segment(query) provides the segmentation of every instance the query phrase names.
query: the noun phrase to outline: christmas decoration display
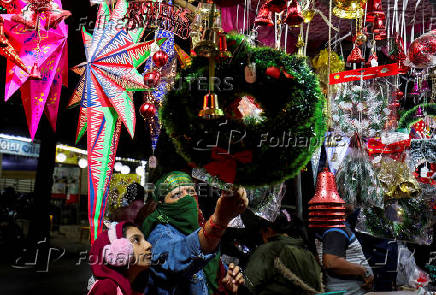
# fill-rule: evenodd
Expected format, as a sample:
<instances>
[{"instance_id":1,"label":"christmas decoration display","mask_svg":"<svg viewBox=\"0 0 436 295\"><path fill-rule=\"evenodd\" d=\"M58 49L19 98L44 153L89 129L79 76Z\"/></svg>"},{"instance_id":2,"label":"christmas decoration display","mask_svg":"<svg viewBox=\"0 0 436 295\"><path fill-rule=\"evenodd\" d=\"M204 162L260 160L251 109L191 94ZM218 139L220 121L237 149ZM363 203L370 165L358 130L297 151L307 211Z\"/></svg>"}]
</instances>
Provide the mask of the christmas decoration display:
<instances>
[{"instance_id":1,"label":"christmas decoration display","mask_svg":"<svg viewBox=\"0 0 436 295\"><path fill-rule=\"evenodd\" d=\"M362 146L363 144L359 136L356 133L351 139L349 147L349 152L345 157L336 175L336 182L340 196L344 199L346 203L351 204L357 207L371 207L373 206L383 208L384 206L382 189L378 180L377 174Z\"/></svg>"},{"instance_id":2,"label":"christmas decoration display","mask_svg":"<svg viewBox=\"0 0 436 295\"><path fill-rule=\"evenodd\" d=\"M435 199L434 198L436 195L436 139L427 140L423 139L413 140L411 142L409 157L409 167L411 171L414 171L414 175L417 181L419 182L422 189L423 197Z\"/></svg>"},{"instance_id":3,"label":"christmas decoration display","mask_svg":"<svg viewBox=\"0 0 436 295\"><path fill-rule=\"evenodd\" d=\"M127 32L119 27L118 22L124 18L123 12L127 10L127 0L117 0L114 10L110 11L106 3L100 5L96 24L92 36L82 29L82 34L86 52L87 61L73 68L74 72L81 75L78 85L71 98L70 105L80 102L80 115L77 133L77 142L87 131L87 137L89 172L88 195L89 209L89 218L92 242L102 230L103 214L107 201L108 190L114 164L117 147L121 130L121 124L125 125L129 133L133 137L135 125L135 114L132 96L128 91L145 90L144 79L138 72L136 68L141 65L150 54L151 45L155 43L154 39L146 43L137 43L143 32L142 29L131 30ZM158 39L156 43L162 43L165 39Z\"/></svg>"},{"instance_id":4,"label":"christmas decoration display","mask_svg":"<svg viewBox=\"0 0 436 295\"><path fill-rule=\"evenodd\" d=\"M421 190L420 186L413 176L408 167L406 163L405 163L388 158L384 158L381 160L380 167L378 170L378 178L382 186L384 191L384 195L385 199L415 198L421 195Z\"/></svg>"},{"instance_id":5,"label":"christmas decoration display","mask_svg":"<svg viewBox=\"0 0 436 295\"><path fill-rule=\"evenodd\" d=\"M408 241L419 244L428 245L432 244L431 215L431 210L427 203L423 200L418 198L405 198L407 199L392 200L385 203L385 209L375 207L371 208L363 208L359 216L356 230L360 232L387 239L395 239L404 241Z\"/></svg>"},{"instance_id":6,"label":"christmas decoration display","mask_svg":"<svg viewBox=\"0 0 436 295\"><path fill-rule=\"evenodd\" d=\"M317 178L315 195L309 202L309 228L320 228L341 227L345 227L344 223L345 221L345 201L340 197L336 187L335 178L334 174L329 171L327 167L321 172L320 172Z\"/></svg>"},{"instance_id":7,"label":"christmas decoration display","mask_svg":"<svg viewBox=\"0 0 436 295\"><path fill-rule=\"evenodd\" d=\"M219 89L215 87L215 93L220 96L220 102L223 110L244 94L253 97L262 110L265 120L261 121L251 121L247 124L242 121L229 119L225 116L216 120L205 120L197 114L204 96L209 91L202 81L209 71L209 60L202 57L193 58L192 66L181 73L180 88L169 93L161 111L161 118L179 153L190 163L199 167L218 162L232 163L231 167L236 167L236 172L226 168L219 177L229 180L236 184L256 186L278 182L293 176L306 164L314 150L318 147L325 130L325 124L322 112L324 104L317 79L308 67L304 59L286 55L279 51L264 47L255 48L238 35L229 35L228 40L228 48L232 53L232 59L217 66L215 75L221 82ZM249 57L256 65L256 83L246 83L244 69ZM281 70L279 79L269 76L266 71L271 65ZM299 143L295 142L298 137L303 138ZM186 124L179 124L181 119ZM271 171L267 175L263 171ZM231 80L225 78L231 76Z\"/></svg>"},{"instance_id":8,"label":"christmas decoration display","mask_svg":"<svg viewBox=\"0 0 436 295\"><path fill-rule=\"evenodd\" d=\"M422 120L422 116L416 116L416 115L419 108L421 113L424 112L429 116L436 116L436 103L424 103L415 106L403 114L400 120L399 119L398 127L401 128L409 127L421 120Z\"/></svg>"},{"instance_id":9,"label":"christmas decoration display","mask_svg":"<svg viewBox=\"0 0 436 295\"><path fill-rule=\"evenodd\" d=\"M12 44L19 44L19 48L17 48L18 57L13 53L9 56L6 75L5 96L6 102L19 88L21 91L21 98L26 115L29 132L32 139L34 138L43 112L49 120L51 126L54 131L56 130L56 122L62 86L67 86L68 76L67 49L68 26L62 21L64 17L58 18L55 27L47 17L37 17L36 20L41 25L36 26L36 30L26 28L22 23L16 21L15 13L3 15L4 23L4 31ZM24 1L16 1L16 8L23 12L27 3ZM56 6L60 11L62 6L60 0L49 1L51 6ZM10 46L0 50L9 50L9 55L12 51ZM23 70L23 64L27 70ZM23 63L21 65L20 58Z\"/></svg>"},{"instance_id":10,"label":"christmas decoration display","mask_svg":"<svg viewBox=\"0 0 436 295\"><path fill-rule=\"evenodd\" d=\"M337 94L336 98L334 100L334 105L335 105L332 118L337 127L337 132L351 137L356 132L367 137L373 137L379 132L383 130L385 122L390 113L385 100L380 94L369 88L363 88L359 86L354 86L350 87L345 87L343 91Z\"/></svg>"},{"instance_id":11,"label":"christmas decoration display","mask_svg":"<svg viewBox=\"0 0 436 295\"><path fill-rule=\"evenodd\" d=\"M406 63L404 64L418 68L430 68L436 66L436 29L426 33L421 36L413 41L408 50Z\"/></svg>"}]
</instances>

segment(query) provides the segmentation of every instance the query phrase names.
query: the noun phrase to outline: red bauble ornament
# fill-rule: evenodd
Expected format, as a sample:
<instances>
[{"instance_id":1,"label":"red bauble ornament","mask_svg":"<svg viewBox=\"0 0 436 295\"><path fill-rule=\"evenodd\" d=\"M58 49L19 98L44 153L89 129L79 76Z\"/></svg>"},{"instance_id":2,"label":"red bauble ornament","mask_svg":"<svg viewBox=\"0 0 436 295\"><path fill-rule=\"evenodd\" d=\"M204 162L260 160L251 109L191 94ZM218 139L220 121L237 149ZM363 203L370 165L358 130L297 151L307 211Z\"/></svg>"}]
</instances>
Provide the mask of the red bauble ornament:
<instances>
[{"instance_id":1,"label":"red bauble ornament","mask_svg":"<svg viewBox=\"0 0 436 295\"><path fill-rule=\"evenodd\" d=\"M273 78L278 79L280 78L280 69L276 67L268 67L266 70L266 75L267 75Z\"/></svg>"},{"instance_id":2,"label":"red bauble ornament","mask_svg":"<svg viewBox=\"0 0 436 295\"><path fill-rule=\"evenodd\" d=\"M410 62L414 67L419 68L430 68L436 66L436 29L426 33L421 36L413 41L409 48L408 53L408 57Z\"/></svg>"},{"instance_id":3,"label":"red bauble ornament","mask_svg":"<svg viewBox=\"0 0 436 295\"><path fill-rule=\"evenodd\" d=\"M260 9L257 16L256 15L255 24L257 26L274 26L273 16L273 12L267 8L266 7L264 4Z\"/></svg>"},{"instance_id":4,"label":"red bauble ornament","mask_svg":"<svg viewBox=\"0 0 436 295\"><path fill-rule=\"evenodd\" d=\"M328 168L324 168L324 170L318 174L317 181L316 191L314 197L310 200L308 204L311 205L326 204L330 204L335 205L331 207L337 207L338 204L345 204L345 201L340 197L336 186L334 173L330 172Z\"/></svg>"},{"instance_id":5,"label":"red bauble ornament","mask_svg":"<svg viewBox=\"0 0 436 295\"><path fill-rule=\"evenodd\" d=\"M163 67L168 61L168 55L165 51L161 50L159 50L153 55L152 59L156 66L159 68Z\"/></svg>"},{"instance_id":6,"label":"red bauble ornament","mask_svg":"<svg viewBox=\"0 0 436 295\"><path fill-rule=\"evenodd\" d=\"M144 82L145 86L149 88L153 88L157 86L161 78L161 74L158 71L154 70L154 71L146 73L144 76Z\"/></svg>"},{"instance_id":7,"label":"red bauble ornament","mask_svg":"<svg viewBox=\"0 0 436 295\"><path fill-rule=\"evenodd\" d=\"M288 7L287 14L285 20L286 24L290 26L297 26L301 24L302 23L304 19L301 10L301 8L297 0L292 0Z\"/></svg>"},{"instance_id":8,"label":"red bauble ornament","mask_svg":"<svg viewBox=\"0 0 436 295\"><path fill-rule=\"evenodd\" d=\"M359 47L354 47L350 54L347 58L347 62L350 63L360 63L365 61L363 57L362 58L362 53Z\"/></svg>"},{"instance_id":9,"label":"red bauble ornament","mask_svg":"<svg viewBox=\"0 0 436 295\"><path fill-rule=\"evenodd\" d=\"M286 0L267 0L265 4L265 5L270 11L278 13L279 13L287 8L287 4Z\"/></svg>"},{"instance_id":10,"label":"red bauble ornament","mask_svg":"<svg viewBox=\"0 0 436 295\"><path fill-rule=\"evenodd\" d=\"M143 118L146 119L154 117L157 111L157 110L154 104L147 102L142 104L139 110L140 113Z\"/></svg>"}]
</instances>

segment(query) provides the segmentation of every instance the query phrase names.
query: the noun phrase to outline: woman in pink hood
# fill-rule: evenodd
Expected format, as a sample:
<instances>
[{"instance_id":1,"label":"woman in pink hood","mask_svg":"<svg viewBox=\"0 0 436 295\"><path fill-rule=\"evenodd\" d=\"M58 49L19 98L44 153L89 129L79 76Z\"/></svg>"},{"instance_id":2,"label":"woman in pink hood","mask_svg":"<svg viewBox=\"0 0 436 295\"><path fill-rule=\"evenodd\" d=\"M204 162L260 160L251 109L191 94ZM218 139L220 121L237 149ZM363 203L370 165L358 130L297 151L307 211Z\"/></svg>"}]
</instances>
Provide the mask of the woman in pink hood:
<instances>
[{"instance_id":1,"label":"woman in pink hood","mask_svg":"<svg viewBox=\"0 0 436 295\"><path fill-rule=\"evenodd\" d=\"M89 260L92 272L96 281L89 291L88 295L130 295L143 294L144 287L134 283L135 281L146 282L147 280L142 277L151 264L151 244L145 240L144 235L134 224L125 221L116 224L112 224L108 231L101 233L93 244L91 248Z\"/></svg>"}]
</instances>

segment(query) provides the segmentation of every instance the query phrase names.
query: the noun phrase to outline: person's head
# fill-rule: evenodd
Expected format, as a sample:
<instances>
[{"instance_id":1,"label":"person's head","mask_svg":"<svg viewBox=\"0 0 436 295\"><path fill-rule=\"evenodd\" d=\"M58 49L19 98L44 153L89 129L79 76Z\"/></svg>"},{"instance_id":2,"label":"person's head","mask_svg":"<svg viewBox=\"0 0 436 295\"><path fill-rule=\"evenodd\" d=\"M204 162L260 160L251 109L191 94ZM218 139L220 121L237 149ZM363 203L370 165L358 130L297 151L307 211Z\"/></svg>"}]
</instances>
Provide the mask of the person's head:
<instances>
[{"instance_id":1,"label":"person's head","mask_svg":"<svg viewBox=\"0 0 436 295\"><path fill-rule=\"evenodd\" d=\"M260 232L264 243L267 243L270 238L274 236L284 234L288 234L292 227L291 220L291 215L284 209L282 209L277 217L274 222L270 222L263 219L260 225Z\"/></svg>"},{"instance_id":2,"label":"person's head","mask_svg":"<svg viewBox=\"0 0 436 295\"><path fill-rule=\"evenodd\" d=\"M181 199L187 196L196 197L197 195L192 178L187 174L183 172L178 171L174 171L166 175L156 182L155 195L154 194L155 199L162 203L171 204L178 202Z\"/></svg>"}]
</instances>

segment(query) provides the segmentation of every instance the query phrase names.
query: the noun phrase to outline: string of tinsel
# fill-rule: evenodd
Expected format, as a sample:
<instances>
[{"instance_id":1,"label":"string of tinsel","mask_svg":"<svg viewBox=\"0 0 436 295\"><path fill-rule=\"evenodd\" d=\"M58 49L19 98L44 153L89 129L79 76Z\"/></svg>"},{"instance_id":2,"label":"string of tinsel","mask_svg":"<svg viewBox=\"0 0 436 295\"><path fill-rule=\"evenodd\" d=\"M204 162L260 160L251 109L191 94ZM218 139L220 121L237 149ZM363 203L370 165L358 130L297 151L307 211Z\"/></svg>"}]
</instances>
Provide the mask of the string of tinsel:
<instances>
[{"instance_id":1,"label":"string of tinsel","mask_svg":"<svg viewBox=\"0 0 436 295\"><path fill-rule=\"evenodd\" d=\"M305 58L288 55L281 51L266 47L252 47L242 35L232 34L228 36L228 48L234 55L228 60L217 64L215 76L223 80L227 77L231 77L231 89L226 88L223 84L215 89L221 107L224 111L239 97L247 95L254 97L262 109L264 120L260 122L253 120L247 122L226 117L215 120L206 120L198 116L203 104L203 98L207 91L199 89L199 78L208 77L208 59L194 56L191 67L180 72L175 89L169 93L160 111L160 117L179 154L192 166L202 167L212 161L210 150L200 151L194 149L199 140L212 144L216 141L218 132L220 132L220 147L227 151L227 142L233 141L245 134L243 140L231 146L231 154L249 150L253 153L252 163L237 165L235 184L254 186L274 184L295 176L309 161L312 154L321 143L326 130L326 123L324 111L325 101L315 74L310 69ZM295 147L292 140L288 148L272 146L267 142L258 146L264 133L268 139L282 139L285 133L286 141L290 132L292 139L301 138L310 140L310 144ZM256 82L252 84L245 83L244 67L253 61L256 65ZM279 80L267 75L266 70L270 67L280 68L281 75ZM230 139L231 130L240 131Z\"/></svg>"}]
</instances>

